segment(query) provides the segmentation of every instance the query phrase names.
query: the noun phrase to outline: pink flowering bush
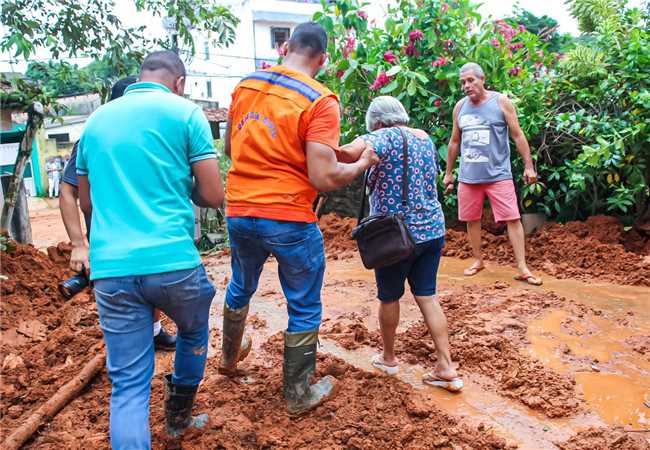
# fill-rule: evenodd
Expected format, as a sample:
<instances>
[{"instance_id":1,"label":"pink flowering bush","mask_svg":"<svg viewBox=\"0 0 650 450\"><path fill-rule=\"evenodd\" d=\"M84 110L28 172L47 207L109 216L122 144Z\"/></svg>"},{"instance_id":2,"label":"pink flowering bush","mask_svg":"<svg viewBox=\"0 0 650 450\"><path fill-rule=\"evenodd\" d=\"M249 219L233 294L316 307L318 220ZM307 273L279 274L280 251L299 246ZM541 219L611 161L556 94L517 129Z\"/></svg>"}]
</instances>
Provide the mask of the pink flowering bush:
<instances>
[{"instance_id":1,"label":"pink flowering bush","mask_svg":"<svg viewBox=\"0 0 650 450\"><path fill-rule=\"evenodd\" d=\"M504 92L514 99L520 113L520 121L527 135L537 135L544 122L544 115L539 112L540 100L545 98L547 70L556 64L554 57L544 50L546 45L535 35L503 21L492 22L481 19L472 0L457 0L450 2L435 0L402 0L390 6L383 28L372 28L360 8L361 3L356 0L336 0L325 6L325 11L314 16L315 20L323 25L330 35L329 64L320 77L339 97L344 108L342 124L344 142L364 132L364 115L371 100L378 95L394 95L403 102L412 120L412 125L428 131L439 150L440 159L443 166L452 123L452 112L455 104L463 97L459 81L459 67L468 62L479 62L486 72L488 88ZM454 196L445 198L448 208L453 208L455 200Z\"/></svg>"}]
</instances>

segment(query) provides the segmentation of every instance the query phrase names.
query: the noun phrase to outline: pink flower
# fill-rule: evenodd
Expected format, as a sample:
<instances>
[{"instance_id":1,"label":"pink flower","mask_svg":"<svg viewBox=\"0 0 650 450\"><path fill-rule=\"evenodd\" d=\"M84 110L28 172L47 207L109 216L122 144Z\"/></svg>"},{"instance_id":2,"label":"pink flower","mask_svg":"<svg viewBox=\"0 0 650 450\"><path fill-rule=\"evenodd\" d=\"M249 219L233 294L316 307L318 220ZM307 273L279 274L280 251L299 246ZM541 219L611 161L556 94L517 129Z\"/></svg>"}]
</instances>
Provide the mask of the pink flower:
<instances>
[{"instance_id":1,"label":"pink flower","mask_svg":"<svg viewBox=\"0 0 650 450\"><path fill-rule=\"evenodd\" d=\"M336 77L340 79L343 77L343 76L345 72L346 71L340 70L338 72L337 70Z\"/></svg>"},{"instance_id":2,"label":"pink flower","mask_svg":"<svg viewBox=\"0 0 650 450\"><path fill-rule=\"evenodd\" d=\"M510 46L510 50L514 52L515 51L524 47L524 44L522 43L517 43Z\"/></svg>"},{"instance_id":3,"label":"pink flower","mask_svg":"<svg viewBox=\"0 0 650 450\"><path fill-rule=\"evenodd\" d=\"M287 52L286 46L281 46L277 48L278 55L282 57L286 56Z\"/></svg>"},{"instance_id":4,"label":"pink flower","mask_svg":"<svg viewBox=\"0 0 650 450\"><path fill-rule=\"evenodd\" d=\"M447 51L451 50L451 47L452 49L454 43L453 40L449 39L445 42L444 46Z\"/></svg>"},{"instance_id":5,"label":"pink flower","mask_svg":"<svg viewBox=\"0 0 650 450\"><path fill-rule=\"evenodd\" d=\"M434 101L434 106L436 107L440 107L442 103L442 99L439 98Z\"/></svg>"},{"instance_id":6,"label":"pink flower","mask_svg":"<svg viewBox=\"0 0 650 450\"><path fill-rule=\"evenodd\" d=\"M525 26L522 24L520 24L518 28L519 33L523 33L527 31Z\"/></svg>"},{"instance_id":7,"label":"pink flower","mask_svg":"<svg viewBox=\"0 0 650 450\"><path fill-rule=\"evenodd\" d=\"M351 53L355 50L356 46L356 40L354 36L352 35L348 35L345 46L343 50L343 57L347 59Z\"/></svg>"},{"instance_id":8,"label":"pink flower","mask_svg":"<svg viewBox=\"0 0 650 450\"><path fill-rule=\"evenodd\" d=\"M386 85L390 82L390 77L386 76L386 72L381 72L370 87L371 90L375 91L380 89Z\"/></svg>"},{"instance_id":9,"label":"pink flower","mask_svg":"<svg viewBox=\"0 0 650 450\"><path fill-rule=\"evenodd\" d=\"M495 22L495 30L499 32L503 37L508 44L519 31L513 28L503 20L498 20L500 21Z\"/></svg>"},{"instance_id":10,"label":"pink flower","mask_svg":"<svg viewBox=\"0 0 650 450\"><path fill-rule=\"evenodd\" d=\"M544 51L542 50L538 50L537 53L538 57L543 58L544 56Z\"/></svg>"},{"instance_id":11,"label":"pink flower","mask_svg":"<svg viewBox=\"0 0 650 450\"><path fill-rule=\"evenodd\" d=\"M409 33L409 40L412 42L423 39L424 35L422 31L418 29L415 30Z\"/></svg>"},{"instance_id":12,"label":"pink flower","mask_svg":"<svg viewBox=\"0 0 650 450\"><path fill-rule=\"evenodd\" d=\"M419 51L415 48L415 46L413 42L410 42L405 48L404 50L406 55L409 56L418 56L420 55Z\"/></svg>"},{"instance_id":13,"label":"pink flower","mask_svg":"<svg viewBox=\"0 0 650 450\"><path fill-rule=\"evenodd\" d=\"M267 69L272 67L273 66L265 61L262 61L261 64L261 69Z\"/></svg>"},{"instance_id":14,"label":"pink flower","mask_svg":"<svg viewBox=\"0 0 650 450\"><path fill-rule=\"evenodd\" d=\"M517 76L521 73L522 69L520 66L518 66L509 70L509 72L508 72L510 76Z\"/></svg>"},{"instance_id":15,"label":"pink flower","mask_svg":"<svg viewBox=\"0 0 650 450\"><path fill-rule=\"evenodd\" d=\"M359 17L364 20L367 20L368 18L368 17L367 13L361 10L360 9L357 13L358 17Z\"/></svg>"},{"instance_id":16,"label":"pink flower","mask_svg":"<svg viewBox=\"0 0 650 450\"><path fill-rule=\"evenodd\" d=\"M392 51L386 51L383 56L383 59L390 64L395 64L397 61L397 59L395 55Z\"/></svg>"},{"instance_id":17,"label":"pink flower","mask_svg":"<svg viewBox=\"0 0 650 450\"><path fill-rule=\"evenodd\" d=\"M500 41L497 39L495 38L491 40L492 47L493 45L495 48L499 48L500 46Z\"/></svg>"},{"instance_id":18,"label":"pink flower","mask_svg":"<svg viewBox=\"0 0 650 450\"><path fill-rule=\"evenodd\" d=\"M450 61L443 56L441 56L432 62L432 67L437 68L435 67L440 67L445 65Z\"/></svg>"},{"instance_id":19,"label":"pink flower","mask_svg":"<svg viewBox=\"0 0 650 450\"><path fill-rule=\"evenodd\" d=\"M440 13L443 14L449 9L449 5L446 3L445 3L441 6L440 11Z\"/></svg>"}]
</instances>

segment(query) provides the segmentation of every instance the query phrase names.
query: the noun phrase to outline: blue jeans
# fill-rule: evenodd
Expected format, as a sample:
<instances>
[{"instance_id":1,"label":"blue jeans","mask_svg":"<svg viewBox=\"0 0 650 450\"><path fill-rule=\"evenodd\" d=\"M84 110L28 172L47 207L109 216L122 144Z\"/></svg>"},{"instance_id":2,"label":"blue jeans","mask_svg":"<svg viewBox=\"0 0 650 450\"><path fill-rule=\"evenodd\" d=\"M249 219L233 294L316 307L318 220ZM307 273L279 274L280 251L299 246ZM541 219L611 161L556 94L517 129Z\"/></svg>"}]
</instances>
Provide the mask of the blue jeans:
<instances>
[{"instance_id":1,"label":"blue jeans","mask_svg":"<svg viewBox=\"0 0 650 450\"><path fill-rule=\"evenodd\" d=\"M271 254L275 257L279 266L279 277L284 294L287 300L289 318L287 332L316 331L320 326L322 310L320 294L324 276L325 260L322 235L316 223L288 222L260 218L240 217L232 217L227 219L231 250L232 278L226 291L226 303L232 309L238 309L249 304L251 297L256 291L264 263Z\"/></svg>"},{"instance_id":2,"label":"blue jeans","mask_svg":"<svg viewBox=\"0 0 650 450\"><path fill-rule=\"evenodd\" d=\"M107 351L107 367L112 386L110 409L110 434L112 449L151 449L149 420L150 386L154 371L153 310L157 307L176 323L178 329L173 380L175 384L197 386L202 379L207 355L209 310L215 291L202 265L192 269L142 276L130 276L95 280L95 293L101 328L103 332Z\"/></svg>"}]
</instances>

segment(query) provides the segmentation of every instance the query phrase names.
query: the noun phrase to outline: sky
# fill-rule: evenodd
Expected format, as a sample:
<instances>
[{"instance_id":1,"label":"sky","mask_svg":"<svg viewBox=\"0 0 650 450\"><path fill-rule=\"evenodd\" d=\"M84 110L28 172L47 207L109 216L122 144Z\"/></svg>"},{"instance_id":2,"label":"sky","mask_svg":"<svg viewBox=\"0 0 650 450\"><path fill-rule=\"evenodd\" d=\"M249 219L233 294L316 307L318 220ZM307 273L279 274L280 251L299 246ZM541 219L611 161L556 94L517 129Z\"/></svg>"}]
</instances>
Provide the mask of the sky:
<instances>
[{"instance_id":1,"label":"sky","mask_svg":"<svg viewBox=\"0 0 650 450\"><path fill-rule=\"evenodd\" d=\"M563 0L474 0L478 3L482 3L479 10L486 19L489 15L494 19L502 18L510 15L516 4L538 16L547 15L558 21L560 33L570 33L575 35L579 34L576 21L571 17ZM147 25L152 34L159 36L162 32L161 19L150 17L143 13L136 13L134 4L134 0L115 0L116 6L116 14L126 26ZM371 18L382 19L385 14L386 5L395 0L373 0L367 8ZM6 61L11 57L6 53L0 53L0 72L7 71L25 71L26 63L11 65ZM640 6L643 0L628 0L628 6ZM46 59L48 54L41 51L37 53L37 58ZM83 60L73 61L82 65L88 61ZM237 1L230 0L220 2L232 4Z\"/></svg>"}]
</instances>

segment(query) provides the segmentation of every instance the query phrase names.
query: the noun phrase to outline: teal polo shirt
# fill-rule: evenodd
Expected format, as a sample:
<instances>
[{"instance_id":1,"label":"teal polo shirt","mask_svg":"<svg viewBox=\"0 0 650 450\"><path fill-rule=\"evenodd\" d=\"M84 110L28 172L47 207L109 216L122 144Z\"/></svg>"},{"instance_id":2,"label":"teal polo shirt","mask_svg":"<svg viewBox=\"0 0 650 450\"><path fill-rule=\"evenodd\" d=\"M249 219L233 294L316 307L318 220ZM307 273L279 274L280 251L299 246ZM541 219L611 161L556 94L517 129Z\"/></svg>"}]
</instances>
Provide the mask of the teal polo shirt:
<instances>
[{"instance_id":1,"label":"teal polo shirt","mask_svg":"<svg viewBox=\"0 0 650 450\"><path fill-rule=\"evenodd\" d=\"M153 274L195 268L202 262L193 241L194 215L191 199L192 183L192 164L205 159L216 158L210 126L200 107L177 95L161 84L149 82L139 82L129 86L123 96L102 106L91 115L87 122L78 147L77 174L88 176L93 207L90 240L91 279Z\"/></svg>"}]
</instances>

